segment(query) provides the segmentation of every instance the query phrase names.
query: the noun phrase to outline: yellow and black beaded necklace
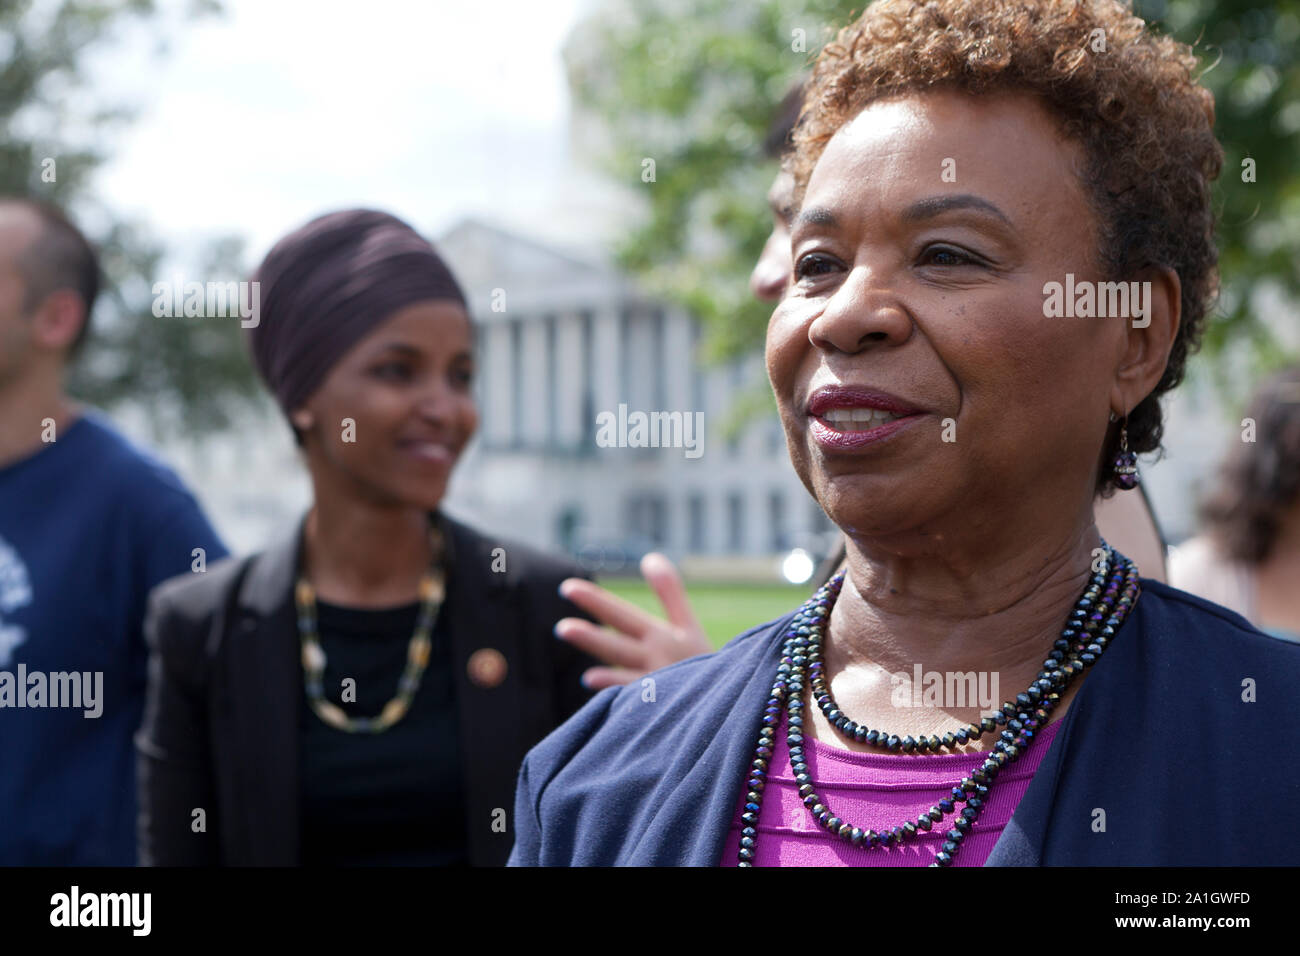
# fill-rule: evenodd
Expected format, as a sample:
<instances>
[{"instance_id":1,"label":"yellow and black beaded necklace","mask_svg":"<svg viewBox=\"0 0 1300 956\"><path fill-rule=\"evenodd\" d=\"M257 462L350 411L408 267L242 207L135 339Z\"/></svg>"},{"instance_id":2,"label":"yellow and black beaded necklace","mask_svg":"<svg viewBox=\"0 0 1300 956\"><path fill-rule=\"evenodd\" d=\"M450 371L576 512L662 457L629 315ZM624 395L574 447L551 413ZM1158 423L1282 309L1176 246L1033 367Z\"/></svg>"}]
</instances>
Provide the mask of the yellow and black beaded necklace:
<instances>
[{"instance_id":1,"label":"yellow and black beaded necklace","mask_svg":"<svg viewBox=\"0 0 1300 956\"><path fill-rule=\"evenodd\" d=\"M300 570L295 590L305 687L309 705L323 722L342 731L353 733L381 733L399 722L408 712L430 657L433 626L445 597L445 576L442 533L431 523L429 533L432 558L419 586L421 604L415 628L409 643L406 665L400 678L396 694L375 718L350 717L340 706L325 698L323 685L326 657L320 643L317 625L315 591Z\"/></svg>"}]
</instances>

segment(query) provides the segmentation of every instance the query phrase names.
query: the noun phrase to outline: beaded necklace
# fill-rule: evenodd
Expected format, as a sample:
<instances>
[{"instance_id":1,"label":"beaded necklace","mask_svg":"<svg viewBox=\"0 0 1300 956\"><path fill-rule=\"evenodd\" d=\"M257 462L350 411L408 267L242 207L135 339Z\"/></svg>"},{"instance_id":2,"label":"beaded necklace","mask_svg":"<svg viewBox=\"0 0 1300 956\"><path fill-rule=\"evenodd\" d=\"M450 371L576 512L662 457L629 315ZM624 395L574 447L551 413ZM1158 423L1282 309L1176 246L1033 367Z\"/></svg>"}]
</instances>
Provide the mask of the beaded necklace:
<instances>
[{"instance_id":1,"label":"beaded necklace","mask_svg":"<svg viewBox=\"0 0 1300 956\"><path fill-rule=\"evenodd\" d=\"M377 717L350 717L342 708L325 698L323 687L326 656L320 644L317 628L314 590L304 575L300 574L295 588L302 661L308 703L319 718L336 729L352 733L379 733L387 730L405 716L419 687L431 653L431 633L445 594L445 576L442 559L442 537L436 526L430 526L431 565L421 579L419 590L421 602L415 629L409 642L406 665L400 678L396 695L388 701Z\"/></svg>"},{"instance_id":2,"label":"beaded necklace","mask_svg":"<svg viewBox=\"0 0 1300 956\"><path fill-rule=\"evenodd\" d=\"M850 845L866 849L896 845L915 838L919 830L929 831L960 804L964 804L930 866L949 866L987 802L990 787L1002 768L1024 754L1075 676L1096 662L1130 612L1140 592L1137 566L1102 540L1102 561L1073 610L1040 671L1028 688L991 715L954 732L915 739L865 727L849 719L835 703L826 680L822 649L824 628L844 582L845 570L840 571L797 611L787 631L774 684L764 712L758 743L748 775L738 859L741 868L754 865L758 821L778 724L784 709L791 766L801 799L821 827ZM836 816L817 792L806 762L802 729L805 685L835 731L843 737L891 752L927 753L976 740L1000 727L1006 727L981 767L952 788L950 799L941 800L917 818L880 832L856 827Z\"/></svg>"}]
</instances>

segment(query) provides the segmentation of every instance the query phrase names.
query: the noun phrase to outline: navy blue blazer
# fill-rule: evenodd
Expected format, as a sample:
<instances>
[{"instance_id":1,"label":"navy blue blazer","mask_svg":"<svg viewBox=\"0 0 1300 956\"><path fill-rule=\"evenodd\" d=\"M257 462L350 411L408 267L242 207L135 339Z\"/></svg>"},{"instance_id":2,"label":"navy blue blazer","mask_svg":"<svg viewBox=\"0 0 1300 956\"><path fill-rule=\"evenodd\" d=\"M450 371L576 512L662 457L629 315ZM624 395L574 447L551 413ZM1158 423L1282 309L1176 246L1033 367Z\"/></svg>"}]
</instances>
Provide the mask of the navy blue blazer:
<instances>
[{"instance_id":1,"label":"navy blue blazer","mask_svg":"<svg viewBox=\"0 0 1300 956\"><path fill-rule=\"evenodd\" d=\"M1299 845L1300 763L1296 742L1300 721L1300 646L1266 635L1229 610L1153 580L1141 579L1142 594L1105 654L1085 677L1027 791L984 865L1294 865ZM718 865L745 781L788 621L792 615L743 633L718 652L680 662L654 673L654 701L639 682L603 691L529 752L520 770L515 805L516 838L510 866ZM1105 832L1094 832L1094 809L1104 809Z\"/></svg>"}]
</instances>

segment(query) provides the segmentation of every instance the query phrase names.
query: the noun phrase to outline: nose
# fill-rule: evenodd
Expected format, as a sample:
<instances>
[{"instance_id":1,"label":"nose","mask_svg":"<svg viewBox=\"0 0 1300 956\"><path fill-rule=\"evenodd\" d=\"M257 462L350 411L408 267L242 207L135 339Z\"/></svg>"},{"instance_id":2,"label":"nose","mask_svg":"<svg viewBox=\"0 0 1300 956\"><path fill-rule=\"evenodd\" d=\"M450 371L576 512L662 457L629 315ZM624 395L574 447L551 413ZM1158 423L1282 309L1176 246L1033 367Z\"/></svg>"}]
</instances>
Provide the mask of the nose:
<instances>
[{"instance_id":1,"label":"nose","mask_svg":"<svg viewBox=\"0 0 1300 956\"><path fill-rule=\"evenodd\" d=\"M472 406L473 397L465 393L458 393L442 375L431 376L425 387L421 389L417 399L417 412L427 422L444 427L451 427L462 414L466 403Z\"/></svg>"},{"instance_id":2,"label":"nose","mask_svg":"<svg viewBox=\"0 0 1300 956\"><path fill-rule=\"evenodd\" d=\"M874 345L900 345L910 337L914 324L887 274L881 270L860 264L854 267L826 301L824 307L808 326L809 342L819 349L854 354Z\"/></svg>"}]
</instances>

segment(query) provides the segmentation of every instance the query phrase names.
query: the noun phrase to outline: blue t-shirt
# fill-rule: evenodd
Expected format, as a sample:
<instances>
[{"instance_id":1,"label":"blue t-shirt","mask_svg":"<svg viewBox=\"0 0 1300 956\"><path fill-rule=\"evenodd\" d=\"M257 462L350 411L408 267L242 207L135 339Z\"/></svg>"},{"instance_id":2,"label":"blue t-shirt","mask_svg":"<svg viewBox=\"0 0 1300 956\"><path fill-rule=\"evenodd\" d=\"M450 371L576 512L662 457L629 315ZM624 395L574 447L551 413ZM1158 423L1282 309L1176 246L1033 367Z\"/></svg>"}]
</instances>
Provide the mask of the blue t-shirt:
<instances>
[{"instance_id":1,"label":"blue t-shirt","mask_svg":"<svg viewBox=\"0 0 1300 956\"><path fill-rule=\"evenodd\" d=\"M163 580L194 570L197 547L211 563L227 553L193 497L170 469L125 441L99 414L85 413L37 453L0 470L0 865L135 865L136 794L133 737L143 718L147 656L141 628L149 590Z\"/></svg>"}]
</instances>

